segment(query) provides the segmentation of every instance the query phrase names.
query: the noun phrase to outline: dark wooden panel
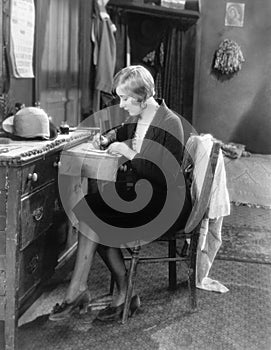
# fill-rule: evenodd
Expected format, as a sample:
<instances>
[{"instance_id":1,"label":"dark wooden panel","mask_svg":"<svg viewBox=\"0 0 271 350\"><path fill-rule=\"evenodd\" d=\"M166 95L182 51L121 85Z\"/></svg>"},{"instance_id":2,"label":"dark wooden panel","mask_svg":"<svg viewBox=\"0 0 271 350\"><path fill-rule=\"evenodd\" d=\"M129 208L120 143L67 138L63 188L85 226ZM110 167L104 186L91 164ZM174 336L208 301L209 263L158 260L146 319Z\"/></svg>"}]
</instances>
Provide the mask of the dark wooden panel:
<instances>
[{"instance_id":1,"label":"dark wooden panel","mask_svg":"<svg viewBox=\"0 0 271 350\"><path fill-rule=\"evenodd\" d=\"M0 269L0 296L4 296L6 291L5 292L6 282L6 275L5 271L1 271Z\"/></svg>"},{"instance_id":2,"label":"dark wooden panel","mask_svg":"<svg viewBox=\"0 0 271 350\"><path fill-rule=\"evenodd\" d=\"M7 214L6 213L6 191L4 190L0 190L0 216L3 215Z\"/></svg>"},{"instance_id":3,"label":"dark wooden panel","mask_svg":"<svg viewBox=\"0 0 271 350\"><path fill-rule=\"evenodd\" d=\"M5 338L4 334L5 326L4 328L5 324L4 321L0 321L0 349L4 349L5 347ZM3 311L3 306L1 302L1 299L0 301L0 315L3 314L2 311L3 313L2 309Z\"/></svg>"},{"instance_id":4,"label":"dark wooden panel","mask_svg":"<svg viewBox=\"0 0 271 350\"><path fill-rule=\"evenodd\" d=\"M6 233L4 231L0 231L0 256L5 256L6 252Z\"/></svg>"},{"instance_id":5,"label":"dark wooden panel","mask_svg":"<svg viewBox=\"0 0 271 350\"><path fill-rule=\"evenodd\" d=\"M24 194L28 193L34 189L43 185L57 178L57 171L58 169L57 164L59 160L59 153L55 153L45 158L41 158L38 162L34 162L31 164L24 167L22 171L22 193Z\"/></svg>"},{"instance_id":6,"label":"dark wooden panel","mask_svg":"<svg viewBox=\"0 0 271 350\"><path fill-rule=\"evenodd\" d=\"M29 196L25 197L22 201L21 206L21 242L20 247L21 249L25 248L28 244L42 234L45 230L49 228L52 223L54 214L54 205L56 194L55 195L56 190L55 183L50 183L50 184L38 191L33 193Z\"/></svg>"},{"instance_id":7,"label":"dark wooden panel","mask_svg":"<svg viewBox=\"0 0 271 350\"><path fill-rule=\"evenodd\" d=\"M0 231L4 230L6 226L6 220L5 216L0 215Z\"/></svg>"},{"instance_id":8,"label":"dark wooden panel","mask_svg":"<svg viewBox=\"0 0 271 350\"><path fill-rule=\"evenodd\" d=\"M0 271L5 271L6 269L6 259L5 255L0 255Z\"/></svg>"},{"instance_id":9,"label":"dark wooden panel","mask_svg":"<svg viewBox=\"0 0 271 350\"><path fill-rule=\"evenodd\" d=\"M6 191L4 190L0 190L0 256L2 253L3 249L5 249L5 245L3 239L3 238L5 239L4 231L6 227Z\"/></svg>"},{"instance_id":10,"label":"dark wooden panel","mask_svg":"<svg viewBox=\"0 0 271 350\"><path fill-rule=\"evenodd\" d=\"M54 273L54 268L57 264L57 259L59 251L59 248L56 243L56 236L50 231L48 231L30 244L20 253L19 260L19 267L20 271L19 282L19 307L21 308L26 301L36 295L36 290L39 288L43 281L45 281Z\"/></svg>"},{"instance_id":11,"label":"dark wooden panel","mask_svg":"<svg viewBox=\"0 0 271 350\"><path fill-rule=\"evenodd\" d=\"M5 167L1 167L0 170L0 190L4 190L5 189L6 177L7 169Z\"/></svg>"},{"instance_id":12,"label":"dark wooden panel","mask_svg":"<svg viewBox=\"0 0 271 350\"><path fill-rule=\"evenodd\" d=\"M21 303L23 299L27 297L34 289L40 282L42 278L42 264L44 253L45 236L44 235L30 245L20 254L19 263L20 268L19 287L19 299L20 299L19 303Z\"/></svg>"}]
</instances>

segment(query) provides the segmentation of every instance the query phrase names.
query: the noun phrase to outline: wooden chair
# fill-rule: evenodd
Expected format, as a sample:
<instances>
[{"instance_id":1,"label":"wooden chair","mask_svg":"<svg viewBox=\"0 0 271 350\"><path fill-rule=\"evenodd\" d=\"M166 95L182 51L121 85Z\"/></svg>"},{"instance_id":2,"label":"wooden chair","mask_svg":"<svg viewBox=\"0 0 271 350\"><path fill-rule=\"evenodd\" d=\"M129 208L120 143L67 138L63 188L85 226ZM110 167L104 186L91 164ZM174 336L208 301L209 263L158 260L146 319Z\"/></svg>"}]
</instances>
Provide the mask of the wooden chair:
<instances>
[{"instance_id":1,"label":"wooden chair","mask_svg":"<svg viewBox=\"0 0 271 350\"><path fill-rule=\"evenodd\" d=\"M168 262L169 289L176 289L177 285L177 262L186 262L187 266L190 311L196 311L197 307L196 280L196 269L197 247L202 220L208 215L209 204L211 195L211 190L218 158L220 147L219 143L214 142L211 151L207 168L205 175L201 192L199 196L193 205L191 212L184 229L178 231L170 232L156 240L167 241L168 243L168 256L164 257L140 257L141 246L139 244L132 248L126 248L130 255L127 259L131 262L130 263L128 274L128 283L124 309L122 317L122 323L125 324L128 318L130 305L134 286L136 278L136 271L138 263L160 263ZM179 253L177 249L177 240L184 240L184 247L188 247L186 254L183 248ZM187 179L187 168L184 172L184 175ZM111 280L111 292L113 284Z\"/></svg>"}]
</instances>

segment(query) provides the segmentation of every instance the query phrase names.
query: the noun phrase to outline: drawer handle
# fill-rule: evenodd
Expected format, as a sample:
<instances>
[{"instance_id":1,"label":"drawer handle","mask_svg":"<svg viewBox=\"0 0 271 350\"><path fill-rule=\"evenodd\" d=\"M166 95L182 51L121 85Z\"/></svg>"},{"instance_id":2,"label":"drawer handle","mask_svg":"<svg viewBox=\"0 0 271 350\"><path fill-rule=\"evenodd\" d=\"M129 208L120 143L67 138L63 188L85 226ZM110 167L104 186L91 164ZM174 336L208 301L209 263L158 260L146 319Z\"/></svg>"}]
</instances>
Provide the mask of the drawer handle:
<instances>
[{"instance_id":1,"label":"drawer handle","mask_svg":"<svg viewBox=\"0 0 271 350\"><path fill-rule=\"evenodd\" d=\"M29 180L33 180L31 181L36 182L38 179L38 174L34 172L35 173L29 173L27 177L28 179Z\"/></svg>"},{"instance_id":2,"label":"drawer handle","mask_svg":"<svg viewBox=\"0 0 271 350\"><path fill-rule=\"evenodd\" d=\"M35 209L32 214L34 218L36 221L40 221L42 219L44 211L43 212L43 207L38 207L40 208Z\"/></svg>"},{"instance_id":3,"label":"drawer handle","mask_svg":"<svg viewBox=\"0 0 271 350\"><path fill-rule=\"evenodd\" d=\"M53 167L58 168L60 168L61 164L61 162L60 161L56 161L53 163Z\"/></svg>"},{"instance_id":4,"label":"drawer handle","mask_svg":"<svg viewBox=\"0 0 271 350\"><path fill-rule=\"evenodd\" d=\"M39 264L39 255L37 254L35 254L30 260L28 263L28 265L26 267L27 272L30 274L31 274L35 273L38 268Z\"/></svg>"}]
</instances>

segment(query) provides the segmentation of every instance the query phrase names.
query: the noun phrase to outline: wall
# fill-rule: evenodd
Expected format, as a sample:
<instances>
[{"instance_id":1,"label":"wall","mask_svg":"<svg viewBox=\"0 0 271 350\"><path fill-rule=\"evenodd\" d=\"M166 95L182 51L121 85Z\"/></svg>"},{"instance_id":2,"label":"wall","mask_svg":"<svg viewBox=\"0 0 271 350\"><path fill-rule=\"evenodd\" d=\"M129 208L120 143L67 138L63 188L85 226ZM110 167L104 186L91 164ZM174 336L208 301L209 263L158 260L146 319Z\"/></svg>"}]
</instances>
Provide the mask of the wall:
<instances>
[{"instance_id":1,"label":"wall","mask_svg":"<svg viewBox=\"0 0 271 350\"><path fill-rule=\"evenodd\" d=\"M34 105L34 87L35 81L34 83L34 78L24 79L19 79L11 77L10 82L10 90L9 88L10 93L9 94L11 98L11 101L14 105L14 103L19 102L23 103L27 106L31 106Z\"/></svg>"},{"instance_id":2,"label":"wall","mask_svg":"<svg viewBox=\"0 0 271 350\"><path fill-rule=\"evenodd\" d=\"M5 112L14 112L14 106L16 102L21 102L27 105L31 105L34 95L34 79L30 78L31 79L22 78L18 79L13 77L12 74L7 74L11 69L8 64L7 57L4 56L4 42L7 44L6 52L9 52L10 48L10 8L11 4L10 0L5 1L1 2L0 9L0 30L1 34L0 45L1 60L0 67L0 93L3 94L2 98L6 97L5 98L7 105L7 110L2 112L0 116L0 121L4 116Z\"/></svg>"},{"instance_id":3,"label":"wall","mask_svg":"<svg viewBox=\"0 0 271 350\"><path fill-rule=\"evenodd\" d=\"M36 16L34 59L34 70L35 78L25 79L14 78L11 74L9 79L2 77L3 65L1 60L0 67L0 122L9 114L15 111L14 106L16 102L21 102L28 106L32 106L37 101L53 119L56 125L60 124L63 119L67 120L70 125L77 125L81 115L80 102L82 87L84 88L84 106L89 103L89 72L86 68L90 67L89 58L90 51L88 45L90 46L89 33L89 28L91 21L92 2L88 0L53 0L47 1L35 0ZM6 0L4 10L1 1L0 12L0 33L5 35L9 53L10 37L10 0ZM1 34L0 47L0 53L3 53L3 37ZM6 88L4 89L4 80Z\"/></svg>"},{"instance_id":4,"label":"wall","mask_svg":"<svg viewBox=\"0 0 271 350\"><path fill-rule=\"evenodd\" d=\"M199 22L199 29L200 33L198 59L198 72L195 87L193 123L198 132L211 133L216 137L226 142L232 141L245 144L248 151L256 153L271 154L271 31L270 17L271 13L271 0L252 1L248 0L239 0L245 4L245 18L243 27L225 27L224 22L226 1L222 0L209 1L202 0L201 13L201 18ZM214 54L220 43L225 38L236 41L241 47L245 60L240 71L230 79L225 81L218 80L211 72L211 68Z\"/></svg>"}]
</instances>

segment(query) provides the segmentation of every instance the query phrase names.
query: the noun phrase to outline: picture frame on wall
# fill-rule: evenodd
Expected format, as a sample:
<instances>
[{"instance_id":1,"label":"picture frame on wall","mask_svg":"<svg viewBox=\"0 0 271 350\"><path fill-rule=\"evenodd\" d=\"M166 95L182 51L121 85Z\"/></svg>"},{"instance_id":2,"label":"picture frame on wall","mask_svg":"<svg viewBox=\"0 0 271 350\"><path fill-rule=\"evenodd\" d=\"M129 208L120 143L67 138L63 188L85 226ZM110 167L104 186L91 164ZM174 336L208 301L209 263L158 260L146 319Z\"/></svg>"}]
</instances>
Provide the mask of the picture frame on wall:
<instances>
[{"instance_id":1,"label":"picture frame on wall","mask_svg":"<svg viewBox=\"0 0 271 350\"><path fill-rule=\"evenodd\" d=\"M225 26L232 26L239 27L243 27L244 23L244 19L245 5L244 3L237 3L227 2L226 5L225 24Z\"/></svg>"}]
</instances>

